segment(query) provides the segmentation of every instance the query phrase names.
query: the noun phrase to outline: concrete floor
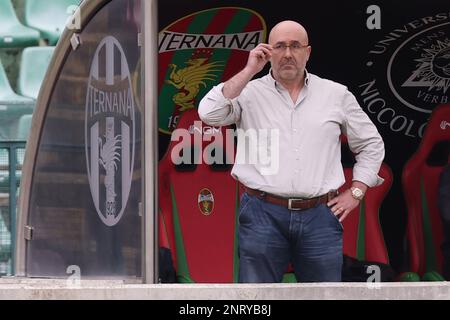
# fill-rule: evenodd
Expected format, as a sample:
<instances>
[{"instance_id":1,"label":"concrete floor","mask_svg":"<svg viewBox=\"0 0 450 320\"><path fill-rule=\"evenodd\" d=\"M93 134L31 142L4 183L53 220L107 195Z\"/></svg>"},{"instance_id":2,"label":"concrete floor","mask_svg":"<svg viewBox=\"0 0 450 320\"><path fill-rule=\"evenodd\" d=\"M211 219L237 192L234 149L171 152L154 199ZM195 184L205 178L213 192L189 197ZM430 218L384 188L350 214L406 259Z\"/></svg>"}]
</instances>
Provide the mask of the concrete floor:
<instances>
[{"instance_id":1,"label":"concrete floor","mask_svg":"<svg viewBox=\"0 0 450 320\"><path fill-rule=\"evenodd\" d=\"M156 285L126 284L122 281L81 281L81 283L70 283L65 280L49 280L0 278L0 300L5 299L23 300L36 299L53 299L122 300L126 299L161 300L336 300L351 300L355 299L370 300L420 300L424 299L441 300L450 300L450 282L381 283L381 284L351 283L293 284L246 284L204 285L200 284L192 285Z\"/></svg>"}]
</instances>

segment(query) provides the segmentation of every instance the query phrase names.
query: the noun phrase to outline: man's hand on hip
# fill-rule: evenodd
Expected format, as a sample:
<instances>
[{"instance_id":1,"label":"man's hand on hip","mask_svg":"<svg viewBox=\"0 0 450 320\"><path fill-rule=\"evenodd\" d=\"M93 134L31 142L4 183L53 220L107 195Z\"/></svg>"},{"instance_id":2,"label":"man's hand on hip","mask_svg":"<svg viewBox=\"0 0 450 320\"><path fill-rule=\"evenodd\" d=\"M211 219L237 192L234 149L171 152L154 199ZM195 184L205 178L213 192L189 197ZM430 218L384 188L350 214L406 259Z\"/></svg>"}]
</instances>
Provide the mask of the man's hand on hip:
<instances>
[{"instance_id":1,"label":"man's hand on hip","mask_svg":"<svg viewBox=\"0 0 450 320\"><path fill-rule=\"evenodd\" d=\"M332 212L338 217L340 222L343 222L349 213L359 205L360 201L355 199L352 195L350 188L344 192L331 200L331 201L326 204L330 207Z\"/></svg>"}]
</instances>

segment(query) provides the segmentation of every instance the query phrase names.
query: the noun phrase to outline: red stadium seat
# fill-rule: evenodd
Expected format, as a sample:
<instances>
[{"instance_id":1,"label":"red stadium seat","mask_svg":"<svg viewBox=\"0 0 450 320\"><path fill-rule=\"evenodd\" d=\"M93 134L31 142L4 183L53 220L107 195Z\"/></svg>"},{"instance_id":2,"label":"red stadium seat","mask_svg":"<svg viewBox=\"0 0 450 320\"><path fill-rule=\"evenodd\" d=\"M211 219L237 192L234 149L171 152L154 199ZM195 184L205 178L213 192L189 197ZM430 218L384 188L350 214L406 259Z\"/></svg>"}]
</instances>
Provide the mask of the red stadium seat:
<instances>
[{"instance_id":1,"label":"red stadium seat","mask_svg":"<svg viewBox=\"0 0 450 320\"><path fill-rule=\"evenodd\" d=\"M206 151L214 156L213 152L207 151L215 146L216 153L227 148L229 152L223 152L227 158L234 155L233 143L224 144L225 128L212 128L202 123L199 118L196 110L185 111L179 122L178 129L188 129L190 133L188 138L178 142L172 141L166 154L160 162L159 167L160 238L160 245L171 248L178 279L182 283L228 283L237 282L238 278L237 231L237 216L239 201L239 185L231 176L232 165L220 164L215 163L210 165L205 163L201 153ZM175 164L172 160L172 152L175 159L180 159L192 150L191 159L201 160L202 164ZM202 141L202 137L210 135L212 141ZM199 121L200 126L194 126L194 121Z\"/></svg>"},{"instance_id":2,"label":"red stadium seat","mask_svg":"<svg viewBox=\"0 0 450 320\"><path fill-rule=\"evenodd\" d=\"M409 250L411 271L426 279L443 280L441 276L443 258L440 249L443 239L442 225L439 214L437 201L439 177L443 169L449 161L450 119L450 104L440 106L433 111L418 150L407 163L402 174L402 182L408 213L407 235Z\"/></svg>"},{"instance_id":3,"label":"red stadium seat","mask_svg":"<svg viewBox=\"0 0 450 320\"><path fill-rule=\"evenodd\" d=\"M384 162L379 170L379 176L385 180L382 185L368 189L364 198L360 205L351 212L343 222L344 229L343 242L343 251L345 255L361 260L390 264L385 243L379 220L379 212L382 202L392 185L393 177L391 170ZM344 162L344 173L346 181L344 185L340 188L340 193L351 187L353 170L352 167L348 166ZM344 138L343 147L346 147Z\"/></svg>"}]
</instances>

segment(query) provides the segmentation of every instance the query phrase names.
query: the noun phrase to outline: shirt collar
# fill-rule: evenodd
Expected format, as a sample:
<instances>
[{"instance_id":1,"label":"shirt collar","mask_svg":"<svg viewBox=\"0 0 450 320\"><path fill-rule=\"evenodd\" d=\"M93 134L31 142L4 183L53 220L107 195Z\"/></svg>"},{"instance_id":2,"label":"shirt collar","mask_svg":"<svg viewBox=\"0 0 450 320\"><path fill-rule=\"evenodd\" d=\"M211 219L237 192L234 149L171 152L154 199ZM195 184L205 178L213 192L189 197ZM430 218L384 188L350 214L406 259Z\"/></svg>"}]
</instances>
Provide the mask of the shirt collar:
<instances>
[{"instance_id":1,"label":"shirt collar","mask_svg":"<svg viewBox=\"0 0 450 320\"><path fill-rule=\"evenodd\" d=\"M268 76L269 83L275 88L279 85L275 79L274 78L272 74L272 69L271 67ZM305 70L305 86L308 87L310 82L310 75L306 68Z\"/></svg>"}]
</instances>

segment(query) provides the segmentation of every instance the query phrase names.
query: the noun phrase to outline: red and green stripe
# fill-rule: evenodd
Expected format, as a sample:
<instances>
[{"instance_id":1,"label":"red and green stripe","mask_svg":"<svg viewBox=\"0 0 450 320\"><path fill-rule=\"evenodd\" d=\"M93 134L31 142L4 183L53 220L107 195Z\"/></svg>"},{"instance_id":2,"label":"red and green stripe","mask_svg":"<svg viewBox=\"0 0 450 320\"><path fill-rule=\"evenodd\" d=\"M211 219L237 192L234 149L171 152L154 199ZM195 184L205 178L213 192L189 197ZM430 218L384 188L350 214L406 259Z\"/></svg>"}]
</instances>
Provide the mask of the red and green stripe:
<instances>
[{"instance_id":1,"label":"red and green stripe","mask_svg":"<svg viewBox=\"0 0 450 320\"><path fill-rule=\"evenodd\" d=\"M180 222L179 213L175 197L174 191L172 185L170 185L171 198L172 202L173 218L173 224L175 236L175 241L177 261L177 277L179 283L194 283L190 275L183 239L182 230Z\"/></svg>"},{"instance_id":2,"label":"red and green stripe","mask_svg":"<svg viewBox=\"0 0 450 320\"><path fill-rule=\"evenodd\" d=\"M366 204L364 199L363 198L359 207L359 215L358 232L356 250L356 258L359 260L365 260L366 258L366 250L365 244L366 236L365 232L366 228Z\"/></svg>"},{"instance_id":3,"label":"red and green stripe","mask_svg":"<svg viewBox=\"0 0 450 320\"><path fill-rule=\"evenodd\" d=\"M431 223L429 207L426 195L423 176L421 178L420 186L421 190L422 216L423 232L424 241L425 257L425 265L426 263L425 270L427 272L434 271L438 270L437 265L437 261L434 243L433 240L432 224Z\"/></svg>"}]
</instances>

